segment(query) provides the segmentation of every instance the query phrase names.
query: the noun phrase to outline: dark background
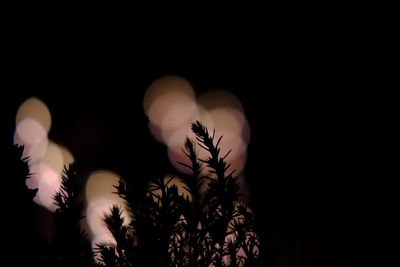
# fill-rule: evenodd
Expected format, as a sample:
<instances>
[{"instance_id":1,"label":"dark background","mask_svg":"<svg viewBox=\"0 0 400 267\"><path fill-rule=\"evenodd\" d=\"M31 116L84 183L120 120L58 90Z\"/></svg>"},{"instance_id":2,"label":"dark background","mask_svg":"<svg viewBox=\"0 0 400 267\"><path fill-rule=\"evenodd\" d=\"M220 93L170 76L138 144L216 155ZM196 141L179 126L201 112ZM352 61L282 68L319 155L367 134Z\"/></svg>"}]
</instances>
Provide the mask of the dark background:
<instances>
[{"instance_id":1,"label":"dark background","mask_svg":"<svg viewBox=\"0 0 400 267\"><path fill-rule=\"evenodd\" d=\"M359 43L353 43L349 36L314 38L303 33L280 35L262 43L249 38L246 46L238 45L235 38L221 42L212 38L197 47L188 45L194 41L184 40L175 45L169 44L169 35L156 37L147 45L134 46L135 41L125 42L129 38L100 35L93 39L80 32L76 39L61 35L44 42L33 34L21 36L7 41L7 49L3 53L2 89L1 93L2 117L2 145L11 143L15 125L14 118L19 105L29 96L35 96L47 103L52 115L52 125L49 138L71 150L81 169L88 173L96 169L110 169L127 179L138 182L137 191L147 179L172 171L164 146L153 139L147 128L147 120L142 108L143 95L150 83L163 75L180 75L190 81L198 94L212 88L222 88L234 92L242 102L251 127L251 139L245 173L251 194L250 205L255 211L258 230L262 240L263 261L271 266L365 266L376 260L380 264L390 253L384 239L391 235L387 214L388 204L385 181L386 158L381 149L385 145L381 138L385 123L381 118L384 98L377 94L379 78L371 68L371 58Z\"/></svg>"}]
</instances>

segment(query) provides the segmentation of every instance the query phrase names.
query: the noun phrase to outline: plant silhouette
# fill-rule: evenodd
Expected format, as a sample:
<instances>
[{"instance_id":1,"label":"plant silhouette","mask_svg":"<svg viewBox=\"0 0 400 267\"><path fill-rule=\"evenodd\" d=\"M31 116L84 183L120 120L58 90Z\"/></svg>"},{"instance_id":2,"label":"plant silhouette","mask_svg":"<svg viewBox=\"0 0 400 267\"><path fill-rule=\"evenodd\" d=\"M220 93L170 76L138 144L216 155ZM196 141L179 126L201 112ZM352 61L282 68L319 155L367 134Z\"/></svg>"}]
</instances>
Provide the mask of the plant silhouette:
<instances>
[{"instance_id":1,"label":"plant silhouette","mask_svg":"<svg viewBox=\"0 0 400 267\"><path fill-rule=\"evenodd\" d=\"M76 163L71 163L68 168L65 165L64 172L62 177L61 190L54 195L54 199L57 206L58 207L55 213L56 238L54 243L56 251L54 261L55 266L88 266L92 261L92 255L90 245L86 238L86 233L81 230L81 224L83 205L83 201L79 201L78 196L80 189L78 183L78 175Z\"/></svg>"},{"instance_id":2,"label":"plant silhouette","mask_svg":"<svg viewBox=\"0 0 400 267\"><path fill-rule=\"evenodd\" d=\"M184 143L183 153L188 157L190 164L180 163L191 170L191 174L182 176L183 190L174 183L176 176L158 177L153 179L141 194L134 194L130 183L120 179L115 192L128 203L125 208L132 216L130 222L122 215L123 207L115 205L102 219L115 240L115 245L103 242L97 243L92 250L86 236L81 227L83 202L80 198L79 175L76 163L65 166L60 191L53 196L57 208L53 216L55 236L50 242L45 242L33 235L36 231L30 228L26 233L22 231L10 238L19 244L28 235L30 248L25 249L30 252L24 260L14 258L21 252L17 250L10 260L15 266L98 266L115 267L160 266L254 266L259 256L260 241L255 232L253 214L247 206L239 201L239 186L234 172L226 162L226 155L221 155L220 143L223 137L215 137L215 130L211 135L204 125L197 121L190 126L196 136L194 140L187 138ZM28 159L21 160L23 147L14 147L14 167L18 190L23 197L22 208L25 212L19 216L22 221L18 228L25 229L28 221L32 223L37 207L32 201L37 191L26 188L25 179L30 178ZM207 158L198 158L199 149L204 149L209 153ZM204 193L200 191L204 184L208 187Z\"/></svg>"},{"instance_id":3,"label":"plant silhouette","mask_svg":"<svg viewBox=\"0 0 400 267\"><path fill-rule=\"evenodd\" d=\"M133 221L125 224L120 207L114 206L104 220L106 224L116 241L116 246L103 243L98 244L96 251L100 259L100 265L109 267L136 266L253 266L257 260L259 251L260 242L254 230L253 215L249 208L239 201L238 185L233 170L229 169L230 165L225 162L226 155L221 155L219 146L222 136L216 139L215 130L211 135L205 126L197 121L191 124L192 131L196 134L196 140L186 139L184 152L190 160L190 164L180 163L193 171L192 175L184 176L185 188L193 197L180 193L178 187L171 182L175 177L154 179L147 189L141 200L129 193L129 184L121 180L116 188L119 195L127 201L133 216ZM204 159L198 158L196 149L197 145L209 152L209 157ZM201 183L208 183L207 191L202 194L198 194ZM205 169L209 172L203 175Z\"/></svg>"},{"instance_id":4,"label":"plant silhouette","mask_svg":"<svg viewBox=\"0 0 400 267\"><path fill-rule=\"evenodd\" d=\"M38 222L37 213L37 207L33 201L38 189L29 189L26 185L26 180L31 178L32 174L30 173L28 164L29 158L24 158L23 155L24 146L13 145L7 147L6 156L3 162L3 170L7 175L3 185L6 189L2 195L7 197L6 204L2 205L3 209L2 224L4 237L1 251L4 253L3 262L5 261L7 266L37 266L41 260L39 251L42 246L39 235L37 231ZM8 196L6 192L14 192L18 199L17 201L11 198L16 196Z\"/></svg>"}]
</instances>

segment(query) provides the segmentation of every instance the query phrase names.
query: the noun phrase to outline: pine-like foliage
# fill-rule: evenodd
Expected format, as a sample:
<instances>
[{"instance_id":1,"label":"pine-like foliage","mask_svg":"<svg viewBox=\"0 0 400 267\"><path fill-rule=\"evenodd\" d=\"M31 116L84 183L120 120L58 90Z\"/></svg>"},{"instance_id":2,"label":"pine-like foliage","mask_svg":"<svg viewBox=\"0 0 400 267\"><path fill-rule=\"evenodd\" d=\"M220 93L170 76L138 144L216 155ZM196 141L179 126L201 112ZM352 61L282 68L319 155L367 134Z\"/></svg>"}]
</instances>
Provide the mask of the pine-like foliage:
<instances>
[{"instance_id":1,"label":"pine-like foliage","mask_svg":"<svg viewBox=\"0 0 400 267\"><path fill-rule=\"evenodd\" d=\"M2 195L2 216L3 242L2 252L3 252L2 262L7 266L35 266L41 261L40 252L40 248L43 244L40 241L39 235L37 230L38 220L36 216L37 208L36 204L32 201L38 190L36 189L30 189L26 186L26 182L32 175L29 170L29 158L23 158L23 146L14 145L5 147L9 151L2 151L7 156L2 159L2 170L5 174L3 178L3 184L4 189Z\"/></svg>"},{"instance_id":2,"label":"pine-like foliage","mask_svg":"<svg viewBox=\"0 0 400 267\"><path fill-rule=\"evenodd\" d=\"M127 207L113 206L104 219L105 224L115 240L116 246L105 243L98 243L92 251L86 236L81 227L83 202L79 198L80 190L76 163L72 164L63 171L61 190L53 196L58 207L54 215L54 240L42 242L35 234L35 216L37 206L32 202L37 190L27 189L25 182L30 177L27 159L21 160L23 147L14 147L10 165L14 175L13 186L21 198L21 204L17 212L7 211L11 218L6 218L6 222L18 221L16 226L6 224L12 234L10 238L13 247L22 249L26 253L26 258L21 257L21 251L17 249L10 249L9 257L6 261L11 266L89 266L122 267L157 266L255 266L259 256L260 240L255 232L253 214L247 206L239 201L238 184L234 172L225 161L226 155L221 155L220 143L223 137L215 137L215 130L211 135L205 126L198 122L192 123L192 130L196 136L196 140L186 139L183 151L189 159L190 164L180 163L192 171L191 175L183 176L184 188L178 188L174 181L175 177L158 177L152 180L145 191L141 195L133 194L129 183L120 180L115 192L126 201ZM198 158L198 149L205 149L209 155L205 158ZM127 209L133 219L129 221L122 216L123 208ZM199 189L205 183L208 189L201 194ZM13 228L27 230L13 232ZM94 263L94 255L98 259L99 263ZM41 247L47 247L43 251L39 251Z\"/></svg>"},{"instance_id":3,"label":"pine-like foliage","mask_svg":"<svg viewBox=\"0 0 400 267\"><path fill-rule=\"evenodd\" d=\"M54 242L55 250L55 258L51 259L56 266L88 266L92 261L92 255L90 245L86 238L86 234L81 229L81 225L83 202L78 199L79 188L78 183L77 167L76 163L71 163L68 168L65 165L62 177L61 190L54 195L55 202L58 207L55 213L55 223L56 233Z\"/></svg>"},{"instance_id":4,"label":"pine-like foliage","mask_svg":"<svg viewBox=\"0 0 400 267\"><path fill-rule=\"evenodd\" d=\"M176 185L172 184L172 179L157 178L150 184L141 200L130 194L129 185L121 180L116 188L119 195L126 200L134 218L129 224L125 223L119 207L114 206L104 220L117 243L115 247L104 244L99 244L95 252L99 255L101 261L100 265L110 267L141 266L253 266L257 260L259 252L259 241L253 226L253 215L249 208L239 201L238 185L233 171L225 161L226 155L222 155L219 146L222 136L216 140L215 131L211 135L205 126L197 121L192 124L192 130L196 136L197 141L186 139L184 152L190 160L190 165L180 163L191 169L193 174L185 177L186 190L192 194L192 199L180 193ZM203 160L197 157L196 146L208 151L209 156ZM203 181L209 184L205 193L200 196L198 188ZM209 170L207 175L202 175L203 167Z\"/></svg>"}]
</instances>

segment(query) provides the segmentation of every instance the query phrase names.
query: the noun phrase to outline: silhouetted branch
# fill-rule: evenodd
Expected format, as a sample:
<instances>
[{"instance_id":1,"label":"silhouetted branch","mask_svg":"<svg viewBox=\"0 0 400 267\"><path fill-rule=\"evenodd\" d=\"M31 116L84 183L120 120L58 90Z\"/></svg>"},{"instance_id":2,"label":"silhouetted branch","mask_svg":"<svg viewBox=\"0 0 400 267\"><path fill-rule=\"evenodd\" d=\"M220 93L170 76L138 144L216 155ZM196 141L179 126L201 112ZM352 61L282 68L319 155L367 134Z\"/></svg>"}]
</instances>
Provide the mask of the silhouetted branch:
<instances>
[{"instance_id":1,"label":"silhouetted branch","mask_svg":"<svg viewBox=\"0 0 400 267\"><path fill-rule=\"evenodd\" d=\"M54 195L54 199L58 207L55 213L55 219L57 235L56 236L55 245L57 250L56 253L55 263L59 266L69 266L73 265L82 266L90 264L92 261L92 256L90 244L86 239L86 233L81 230L81 223L83 206L83 202L78 199L79 188L78 184L77 169L76 163L73 163L64 168L64 172L62 177L61 190Z\"/></svg>"}]
</instances>

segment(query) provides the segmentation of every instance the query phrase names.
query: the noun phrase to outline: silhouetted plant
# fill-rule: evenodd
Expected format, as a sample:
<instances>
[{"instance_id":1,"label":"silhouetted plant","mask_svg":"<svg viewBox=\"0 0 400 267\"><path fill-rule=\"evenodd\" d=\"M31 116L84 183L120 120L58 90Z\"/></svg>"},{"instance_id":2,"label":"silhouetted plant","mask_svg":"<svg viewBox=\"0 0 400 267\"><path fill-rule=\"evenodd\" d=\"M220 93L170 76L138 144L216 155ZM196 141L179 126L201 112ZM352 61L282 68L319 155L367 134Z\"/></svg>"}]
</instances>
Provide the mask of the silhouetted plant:
<instances>
[{"instance_id":1,"label":"silhouetted plant","mask_svg":"<svg viewBox=\"0 0 400 267\"><path fill-rule=\"evenodd\" d=\"M65 165L62 177L61 190L54 195L55 202L58 207L54 215L55 219L56 233L54 243L56 251L54 259L56 266L88 266L93 260L90 244L87 240L86 233L81 230L81 224L83 205L83 201L78 200L79 189L78 182L77 167L76 163L71 163L68 168Z\"/></svg>"},{"instance_id":2,"label":"silhouetted plant","mask_svg":"<svg viewBox=\"0 0 400 267\"><path fill-rule=\"evenodd\" d=\"M127 202L127 212L131 213L131 222L122 217L123 207L115 206L104 217L105 224L115 240L115 245L100 242L91 250L85 234L81 229L81 225L83 202L78 199L79 192L77 168L75 163L64 169L60 191L53 196L58 208L54 214L56 234L54 239L51 243L54 247L42 266L94 266L94 255L98 261L97 266L116 267L164 266L252 266L258 261L260 242L255 232L253 214L247 206L239 201L238 183L234 174L236 170L231 170L225 159L229 153L221 155L220 143L223 136L216 138L214 131L211 135L205 126L196 120L191 127L196 136L196 140L186 139L183 151L190 160L190 164L180 163L192 171L190 175L183 176L184 188L190 194L183 194L173 182L174 177L158 177L152 180L144 192L140 195L134 194L130 188L130 184L120 179L115 192ZM18 188L23 191L24 199L33 205L32 199L38 190L27 189L24 178ZM28 178L30 174L26 159L24 159L18 169L23 177ZM204 158L198 158L198 149L205 149L210 156ZM207 190L200 194L201 183L207 183ZM17 158L22 156L22 148L16 148Z\"/></svg>"},{"instance_id":3,"label":"silhouetted plant","mask_svg":"<svg viewBox=\"0 0 400 267\"><path fill-rule=\"evenodd\" d=\"M193 195L192 199L179 193L178 188L171 182L174 177L168 179L160 178L154 179L140 201L131 194L127 184L122 179L116 188L119 195L126 200L134 218L129 224L125 225L119 208L115 205L105 219L105 223L117 242L115 247L105 244L98 244L96 251L100 259L100 265L109 267L130 266L251 266L257 261L260 243L253 226L253 215L249 208L239 201L238 185L233 170L229 170L230 165L226 163L225 159L228 154L221 156L219 146L222 136L215 142L215 130L211 136L207 128L198 121L192 123L192 130L195 134L197 142L186 138L184 152L190 161L190 165L184 163L180 163L193 171L191 175L184 177L185 189ZM197 158L196 143L200 148L208 151L210 157L203 159ZM208 188L202 196L198 194L202 182L208 182ZM201 175L204 164L209 170L207 175Z\"/></svg>"},{"instance_id":4,"label":"silhouetted plant","mask_svg":"<svg viewBox=\"0 0 400 267\"><path fill-rule=\"evenodd\" d=\"M4 238L3 239L3 246L1 250L3 254L2 261L7 266L37 266L41 260L40 248L42 247L37 229L38 222L37 213L37 205L32 201L39 189L29 189L26 184L27 180L31 178L32 175L29 170L29 158L23 158L24 146L15 145L13 146L7 146L8 151L3 151L7 156L3 158L2 165L2 171L5 173L2 185L4 189L1 196L6 197L5 201L2 201L2 224ZM8 193L13 191L13 195Z\"/></svg>"},{"instance_id":5,"label":"silhouetted plant","mask_svg":"<svg viewBox=\"0 0 400 267\"><path fill-rule=\"evenodd\" d=\"M16 191L20 194L18 194L24 203L30 203L31 205L33 199L36 195L38 190L37 188L33 189L28 188L26 184L26 180L31 178L32 174L30 172L29 166L28 161L29 163L29 158L23 158L24 146L18 145L14 145L12 150L13 154L11 154L11 159L13 160L13 164L15 173L13 174L18 178L14 180L16 186L15 187Z\"/></svg>"}]
</instances>

